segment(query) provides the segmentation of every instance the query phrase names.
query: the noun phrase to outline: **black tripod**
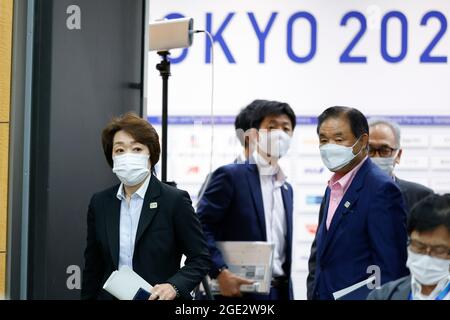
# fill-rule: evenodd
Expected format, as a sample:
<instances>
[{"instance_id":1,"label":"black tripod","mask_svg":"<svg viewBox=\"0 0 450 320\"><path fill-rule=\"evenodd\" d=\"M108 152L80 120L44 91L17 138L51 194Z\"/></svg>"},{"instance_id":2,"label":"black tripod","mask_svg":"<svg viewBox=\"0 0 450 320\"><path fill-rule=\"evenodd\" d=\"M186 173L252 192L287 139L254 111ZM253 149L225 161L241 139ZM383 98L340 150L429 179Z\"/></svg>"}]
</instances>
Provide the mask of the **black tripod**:
<instances>
[{"instance_id":1,"label":"black tripod","mask_svg":"<svg viewBox=\"0 0 450 320\"><path fill-rule=\"evenodd\" d=\"M162 57L162 61L156 65L156 69L160 72L160 76L162 77L162 135L161 142L162 140L161 161L161 181L172 186L176 187L176 183L172 180L171 182L167 181L167 146L168 112L168 80L171 74L170 71L170 62L167 57L170 55L170 51L158 51L157 53ZM208 283L205 278L202 281L208 299L213 299Z\"/></svg>"},{"instance_id":2,"label":"black tripod","mask_svg":"<svg viewBox=\"0 0 450 320\"><path fill-rule=\"evenodd\" d=\"M162 78L162 134L161 167L161 181L166 182L167 178L167 139L168 117L168 80L170 76L170 62L168 59L169 51L158 51L157 53L162 57L162 61L156 65L156 69L160 71L160 75Z\"/></svg>"}]
</instances>

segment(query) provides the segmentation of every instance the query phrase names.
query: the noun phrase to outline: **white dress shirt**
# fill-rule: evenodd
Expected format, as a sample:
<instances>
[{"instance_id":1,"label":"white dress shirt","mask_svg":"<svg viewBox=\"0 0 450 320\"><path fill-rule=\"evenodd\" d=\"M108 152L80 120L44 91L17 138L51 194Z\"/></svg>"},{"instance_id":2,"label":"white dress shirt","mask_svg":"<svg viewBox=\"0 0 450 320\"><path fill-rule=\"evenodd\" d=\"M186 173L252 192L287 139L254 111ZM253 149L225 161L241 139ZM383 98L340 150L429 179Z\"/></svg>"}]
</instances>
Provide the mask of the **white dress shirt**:
<instances>
[{"instance_id":1,"label":"white dress shirt","mask_svg":"<svg viewBox=\"0 0 450 320\"><path fill-rule=\"evenodd\" d=\"M272 242L275 246L274 250L273 275L275 277L286 275L282 267L282 266L286 259L286 238L287 232L286 215L281 190L285 183L286 178L278 164L276 167L270 166L268 162L260 156L254 155L255 161L258 166L264 210L266 230L267 242Z\"/></svg>"},{"instance_id":2,"label":"white dress shirt","mask_svg":"<svg viewBox=\"0 0 450 320\"><path fill-rule=\"evenodd\" d=\"M445 289L450 282L450 276L446 279L444 279L439 282L434 290L428 296L421 293L422 286L421 285L414 277L415 276L411 276L411 285L413 300L435 300L437 296L441 293L441 291ZM450 293L449 293L441 300L450 300Z\"/></svg>"},{"instance_id":3,"label":"white dress shirt","mask_svg":"<svg viewBox=\"0 0 450 320\"><path fill-rule=\"evenodd\" d=\"M142 185L131 197L130 202L127 201L124 188L122 183L119 188L117 194L117 198L121 200L120 219L120 232L119 236L120 241L119 250L119 269L123 266L128 266L133 269L133 257L135 244L135 240L140 217L144 199L151 177L150 173Z\"/></svg>"}]
</instances>

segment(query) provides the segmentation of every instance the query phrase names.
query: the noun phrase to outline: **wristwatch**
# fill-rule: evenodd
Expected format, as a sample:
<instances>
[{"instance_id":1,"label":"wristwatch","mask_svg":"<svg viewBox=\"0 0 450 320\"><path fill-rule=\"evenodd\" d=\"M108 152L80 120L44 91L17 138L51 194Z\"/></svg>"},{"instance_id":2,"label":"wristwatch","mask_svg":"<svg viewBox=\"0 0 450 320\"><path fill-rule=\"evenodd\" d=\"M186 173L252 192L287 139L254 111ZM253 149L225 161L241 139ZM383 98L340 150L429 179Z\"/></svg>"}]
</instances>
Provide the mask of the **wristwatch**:
<instances>
[{"instance_id":1,"label":"wristwatch","mask_svg":"<svg viewBox=\"0 0 450 320\"><path fill-rule=\"evenodd\" d=\"M170 283L170 284L174 289L176 292L176 298L179 298L180 296L179 290L178 289L174 284Z\"/></svg>"}]
</instances>

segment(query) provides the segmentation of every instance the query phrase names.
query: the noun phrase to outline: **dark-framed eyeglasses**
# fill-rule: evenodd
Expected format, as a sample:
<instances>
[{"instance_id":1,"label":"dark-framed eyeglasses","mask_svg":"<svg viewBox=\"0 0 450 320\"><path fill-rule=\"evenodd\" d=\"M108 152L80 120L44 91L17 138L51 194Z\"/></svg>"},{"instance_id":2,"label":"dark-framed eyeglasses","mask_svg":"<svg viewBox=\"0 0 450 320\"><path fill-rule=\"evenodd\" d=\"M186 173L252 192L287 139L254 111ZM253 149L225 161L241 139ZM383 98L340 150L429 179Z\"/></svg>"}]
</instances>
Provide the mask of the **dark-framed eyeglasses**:
<instances>
[{"instance_id":1,"label":"dark-framed eyeglasses","mask_svg":"<svg viewBox=\"0 0 450 320\"><path fill-rule=\"evenodd\" d=\"M381 146L383 147L376 148L373 146L369 145L368 153L370 157L374 157L378 153L379 156L382 157L391 157L394 151L398 150L398 148L392 148L388 146Z\"/></svg>"},{"instance_id":2,"label":"dark-framed eyeglasses","mask_svg":"<svg viewBox=\"0 0 450 320\"><path fill-rule=\"evenodd\" d=\"M415 239L409 239L408 241L408 245L411 250L416 253L421 254L428 255L439 258L446 259L450 256L450 249L448 246L442 245L436 245L434 246L425 244Z\"/></svg>"}]
</instances>

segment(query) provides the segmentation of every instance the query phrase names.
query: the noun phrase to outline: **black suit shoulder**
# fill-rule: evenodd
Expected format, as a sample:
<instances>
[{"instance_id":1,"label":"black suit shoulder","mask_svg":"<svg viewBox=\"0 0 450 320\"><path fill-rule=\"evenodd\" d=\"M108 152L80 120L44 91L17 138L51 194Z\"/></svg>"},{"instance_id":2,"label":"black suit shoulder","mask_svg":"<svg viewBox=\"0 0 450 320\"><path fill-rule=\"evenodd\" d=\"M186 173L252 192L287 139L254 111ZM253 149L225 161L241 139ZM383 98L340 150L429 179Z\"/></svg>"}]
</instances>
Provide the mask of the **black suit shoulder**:
<instances>
[{"instance_id":1,"label":"black suit shoulder","mask_svg":"<svg viewBox=\"0 0 450 320\"><path fill-rule=\"evenodd\" d=\"M415 204L429 195L434 194L433 190L421 184L396 178L396 182L400 189L403 195L409 212L413 208Z\"/></svg>"},{"instance_id":2,"label":"black suit shoulder","mask_svg":"<svg viewBox=\"0 0 450 320\"><path fill-rule=\"evenodd\" d=\"M413 191L418 194L422 194L426 196L427 195L432 194L435 192L433 190L423 185L418 183L396 178L396 180L399 186L402 191Z\"/></svg>"},{"instance_id":3,"label":"black suit shoulder","mask_svg":"<svg viewBox=\"0 0 450 320\"><path fill-rule=\"evenodd\" d=\"M171 185L158 181L159 185L160 183L161 191L161 196L165 196L171 198L178 198L188 196L188 192Z\"/></svg>"},{"instance_id":4,"label":"black suit shoulder","mask_svg":"<svg viewBox=\"0 0 450 320\"><path fill-rule=\"evenodd\" d=\"M103 221L103 217L107 216L109 212L108 208L111 201L115 199L118 200L116 196L117 192L119 188L120 184L117 184L113 186L98 192L94 193L91 198L89 204L88 216L90 215L95 218L95 220Z\"/></svg>"},{"instance_id":5,"label":"black suit shoulder","mask_svg":"<svg viewBox=\"0 0 450 320\"><path fill-rule=\"evenodd\" d=\"M192 207L192 201L190 196L188 192L186 191L159 181L161 189L161 197L168 206L168 211L174 214L182 214L188 212L194 212L194 209L190 210Z\"/></svg>"},{"instance_id":6,"label":"black suit shoulder","mask_svg":"<svg viewBox=\"0 0 450 320\"><path fill-rule=\"evenodd\" d=\"M112 195L115 196L120 186L120 184L117 184L113 186L103 190L97 192L93 194L91 198L91 202L96 201L99 199L103 199Z\"/></svg>"}]
</instances>

